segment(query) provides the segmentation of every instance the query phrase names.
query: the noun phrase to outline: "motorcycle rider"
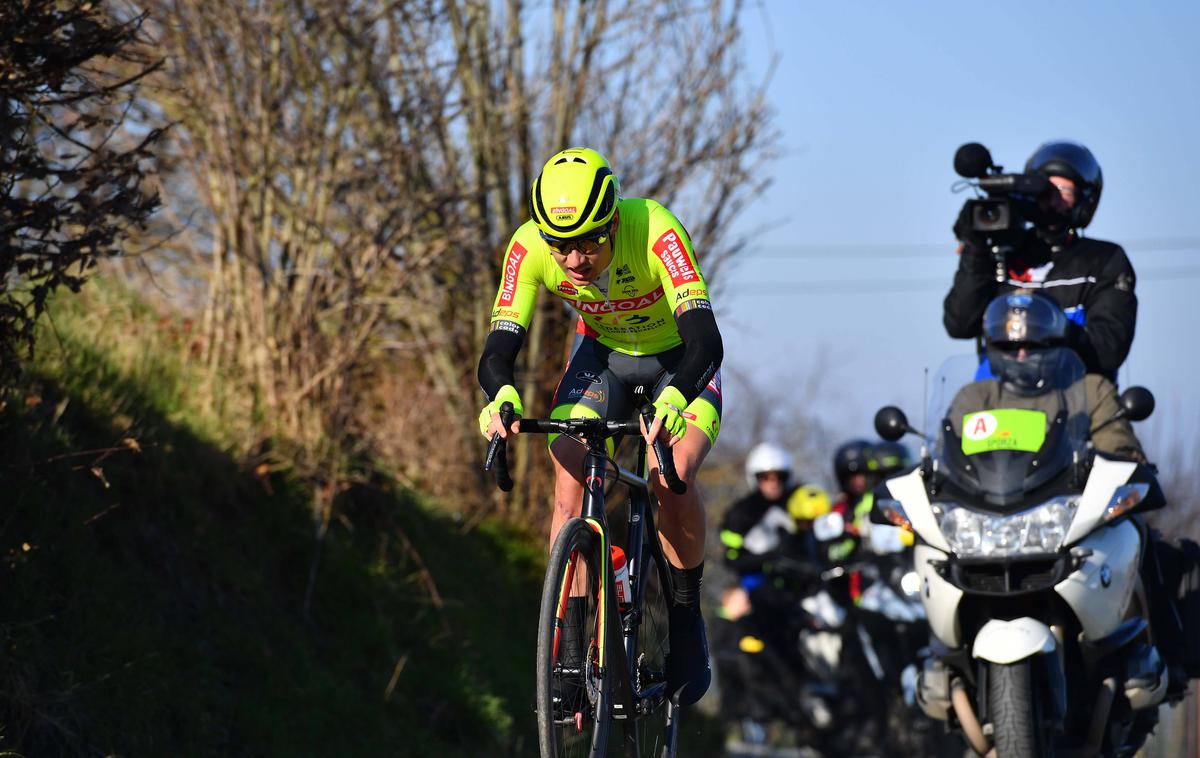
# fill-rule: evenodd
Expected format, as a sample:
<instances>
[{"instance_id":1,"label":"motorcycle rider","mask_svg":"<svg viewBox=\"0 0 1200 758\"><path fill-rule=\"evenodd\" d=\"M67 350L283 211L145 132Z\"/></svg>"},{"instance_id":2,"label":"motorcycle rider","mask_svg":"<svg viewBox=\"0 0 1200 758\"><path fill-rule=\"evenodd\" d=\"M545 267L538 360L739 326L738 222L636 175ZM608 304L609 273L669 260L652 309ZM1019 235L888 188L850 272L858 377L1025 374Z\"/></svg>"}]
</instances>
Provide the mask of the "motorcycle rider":
<instances>
[{"instance_id":1,"label":"motorcycle rider","mask_svg":"<svg viewBox=\"0 0 1200 758\"><path fill-rule=\"evenodd\" d=\"M795 601L781 572L786 561L791 567L809 565L819 569L817 547L811 533L811 521L829 510L828 496L820 487L793 484L793 457L779 445L765 441L753 448L745 463L745 475L752 492L732 504L722 519L720 533L726 566L737 575L738 583L722 592L722 602L713 627L719 680L722 688L722 710L725 721L741 721L742 735L749 743L765 740L764 723L774 719L792 700L797 681L779 688L770 685L790 680L797 672L787 662L786 615Z\"/></svg>"},{"instance_id":2,"label":"motorcycle rider","mask_svg":"<svg viewBox=\"0 0 1200 758\"><path fill-rule=\"evenodd\" d=\"M841 515L845 526L845 536L825 546L824 551L827 561L834 564L844 562L852 555L869 528L869 516L873 503L872 489L875 483L875 469L878 465L871 455L872 444L863 439L854 439L841 444L835 452L833 460L834 472L839 488L839 493L830 510ZM852 583L852 596L857 597L857 581Z\"/></svg>"},{"instance_id":3,"label":"motorcycle rider","mask_svg":"<svg viewBox=\"0 0 1200 758\"><path fill-rule=\"evenodd\" d=\"M1081 236L1097 209L1103 185L1102 169L1090 151L1081 144L1062 140L1043 143L1027 161L1024 172L1046 175L1053 186L1051 193L1040 199L1032 231L1026 234L1009 257L1007 282L995 282L994 265L988 245L981 233L972 230L967 205L953 227L961 243L959 264L952 287L944 301L944 324L950 338L980 338L981 316L994 297L1019 288L1037 290L1057 303L1068 319L1067 343L1080 357L1089 373L1100 374L1114 380L1132 345L1136 320L1135 273L1123 249L1114 243Z\"/></svg>"},{"instance_id":4,"label":"motorcycle rider","mask_svg":"<svg viewBox=\"0 0 1200 758\"><path fill-rule=\"evenodd\" d=\"M964 413L983 408L1031 406L1038 410L1053 402L1045 387L1062 357L1062 348L1070 345L1068 319L1057 305L1045 295L1020 290L996 298L989 304L982 320L982 328L986 355L996 379L981 380L965 386L954 400L950 417L952 424L961 425ZM1145 456L1128 420L1117 415L1120 408L1115 385L1103 376L1089 372L1082 379L1087 400L1091 441L1097 451L1145 462Z\"/></svg>"}]
</instances>

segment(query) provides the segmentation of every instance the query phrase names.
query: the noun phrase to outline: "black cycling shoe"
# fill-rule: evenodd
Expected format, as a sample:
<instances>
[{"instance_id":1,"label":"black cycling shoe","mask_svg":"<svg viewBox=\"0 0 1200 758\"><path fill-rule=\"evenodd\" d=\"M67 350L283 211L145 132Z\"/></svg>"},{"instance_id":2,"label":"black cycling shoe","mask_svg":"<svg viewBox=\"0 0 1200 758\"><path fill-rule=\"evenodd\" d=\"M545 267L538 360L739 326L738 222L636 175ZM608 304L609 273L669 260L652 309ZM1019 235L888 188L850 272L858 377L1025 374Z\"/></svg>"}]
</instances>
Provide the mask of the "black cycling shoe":
<instances>
[{"instance_id":1,"label":"black cycling shoe","mask_svg":"<svg viewBox=\"0 0 1200 758\"><path fill-rule=\"evenodd\" d=\"M705 626L699 607L671 606L669 613L669 635L670 647L666 660L666 673L668 693L675 705L691 705L701 699L711 684L711 670Z\"/></svg>"}]
</instances>

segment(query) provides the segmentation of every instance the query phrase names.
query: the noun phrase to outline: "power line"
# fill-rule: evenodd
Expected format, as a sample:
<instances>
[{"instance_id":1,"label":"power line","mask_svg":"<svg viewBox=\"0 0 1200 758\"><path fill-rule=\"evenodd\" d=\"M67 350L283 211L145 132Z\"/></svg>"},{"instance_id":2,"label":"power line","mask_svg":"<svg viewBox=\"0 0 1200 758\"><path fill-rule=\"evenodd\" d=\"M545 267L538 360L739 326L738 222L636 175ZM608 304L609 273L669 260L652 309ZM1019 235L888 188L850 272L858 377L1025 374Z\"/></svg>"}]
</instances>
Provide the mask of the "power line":
<instances>
[{"instance_id":1,"label":"power line","mask_svg":"<svg viewBox=\"0 0 1200 758\"><path fill-rule=\"evenodd\" d=\"M887 258L925 258L944 257L954 254L957 242L951 240L932 243L804 243L784 245L772 244L758 245L748 244L745 249L747 260L766 260L783 258L802 259ZM1194 253L1200 249L1200 237L1181 237L1177 238L1148 238L1123 241L1122 245L1130 255L1154 252L1177 251Z\"/></svg>"},{"instance_id":2,"label":"power line","mask_svg":"<svg viewBox=\"0 0 1200 758\"><path fill-rule=\"evenodd\" d=\"M953 282L947 277L926 278L810 280L792 283L782 283L778 281L740 282L731 281L726 286L733 293L774 296L867 294L879 293L902 294L929 291L946 291ZM1138 282L1187 280L1200 278L1200 266L1181 266L1155 269L1138 275Z\"/></svg>"}]
</instances>

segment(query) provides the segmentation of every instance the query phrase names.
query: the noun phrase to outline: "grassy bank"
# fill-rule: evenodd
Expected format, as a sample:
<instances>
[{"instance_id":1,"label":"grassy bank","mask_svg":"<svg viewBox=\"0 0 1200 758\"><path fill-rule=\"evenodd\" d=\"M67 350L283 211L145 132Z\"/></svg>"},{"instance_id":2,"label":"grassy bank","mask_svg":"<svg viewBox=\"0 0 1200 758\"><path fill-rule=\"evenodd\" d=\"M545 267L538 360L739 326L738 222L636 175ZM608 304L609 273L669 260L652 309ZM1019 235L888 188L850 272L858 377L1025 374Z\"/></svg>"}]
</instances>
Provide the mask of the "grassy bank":
<instances>
[{"instance_id":1,"label":"grassy bank","mask_svg":"<svg viewBox=\"0 0 1200 758\"><path fill-rule=\"evenodd\" d=\"M0 644L0 747L28 755L527 755L531 750L532 644L541 571L540 544L490 523L463 535L452 519L387 483L346 492L322 552L310 616L301 613L315 546L307 494L285 474L248 471L230 451L220 414L200 414L188 404L195 378L171 342L173 324L112 289L97 288L55 307L54 329L45 330L22 385L4 397L0 418Z\"/></svg>"}]
</instances>

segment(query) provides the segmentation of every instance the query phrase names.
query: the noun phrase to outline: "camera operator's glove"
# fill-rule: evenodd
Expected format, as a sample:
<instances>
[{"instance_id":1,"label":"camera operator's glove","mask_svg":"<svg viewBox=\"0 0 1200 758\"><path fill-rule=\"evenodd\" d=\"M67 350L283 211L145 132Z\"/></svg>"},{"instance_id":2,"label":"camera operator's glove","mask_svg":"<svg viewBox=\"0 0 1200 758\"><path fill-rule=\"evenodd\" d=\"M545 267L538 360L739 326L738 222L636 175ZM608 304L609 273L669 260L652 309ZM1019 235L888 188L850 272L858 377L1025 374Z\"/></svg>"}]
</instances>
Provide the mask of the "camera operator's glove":
<instances>
[{"instance_id":1,"label":"camera operator's glove","mask_svg":"<svg viewBox=\"0 0 1200 758\"><path fill-rule=\"evenodd\" d=\"M663 428L673 437L682 438L686 432L686 422L682 415L683 410L687 407L687 402L682 393L677 389L668 385L661 392L653 404L655 418L663 418Z\"/></svg>"},{"instance_id":2,"label":"camera operator's glove","mask_svg":"<svg viewBox=\"0 0 1200 758\"><path fill-rule=\"evenodd\" d=\"M964 246L963 253L980 254L987 252L986 240L983 235L972 228L972 209L971 200L966 200L952 228L954 235Z\"/></svg>"},{"instance_id":3,"label":"camera operator's glove","mask_svg":"<svg viewBox=\"0 0 1200 758\"><path fill-rule=\"evenodd\" d=\"M523 416L523 404L515 387L511 385L504 385L497 392L495 398L482 409L478 418L480 431L484 437L488 439L488 428L492 420L492 414L500 412L501 405L505 402L512 402L514 413L517 417Z\"/></svg>"}]
</instances>

